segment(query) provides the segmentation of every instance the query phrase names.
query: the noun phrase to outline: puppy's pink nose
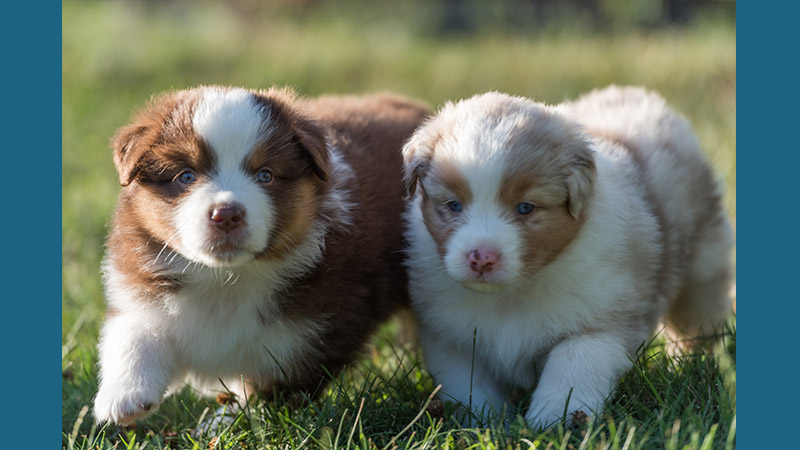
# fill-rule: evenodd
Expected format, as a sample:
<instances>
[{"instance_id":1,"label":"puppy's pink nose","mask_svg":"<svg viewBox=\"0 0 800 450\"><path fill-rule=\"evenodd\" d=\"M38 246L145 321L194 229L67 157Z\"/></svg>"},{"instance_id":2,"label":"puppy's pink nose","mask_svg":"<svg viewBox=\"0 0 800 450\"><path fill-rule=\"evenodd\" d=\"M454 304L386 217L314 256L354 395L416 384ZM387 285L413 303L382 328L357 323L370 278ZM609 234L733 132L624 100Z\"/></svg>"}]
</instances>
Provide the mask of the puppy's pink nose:
<instances>
[{"instance_id":1,"label":"puppy's pink nose","mask_svg":"<svg viewBox=\"0 0 800 450\"><path fill-rule=\"evenodd\" d=\"M479 273L480 274L494 270L499 262L499 257L496 252L490 249L480 249L475 249L469 252L467 259L471 270Z\"/></svg>"},{"instance_id":2,"label":"puppy's pink nose","mask_svg":"<svg viewBox=\"0 0 800 450\"><path fill-rule=\"evenodd\" d=\"M213 208L210 214L210 220L215 226L227 232L235 229L244 223L244 211L239 204L223 204Z\"/></svg>"}]
</instances>

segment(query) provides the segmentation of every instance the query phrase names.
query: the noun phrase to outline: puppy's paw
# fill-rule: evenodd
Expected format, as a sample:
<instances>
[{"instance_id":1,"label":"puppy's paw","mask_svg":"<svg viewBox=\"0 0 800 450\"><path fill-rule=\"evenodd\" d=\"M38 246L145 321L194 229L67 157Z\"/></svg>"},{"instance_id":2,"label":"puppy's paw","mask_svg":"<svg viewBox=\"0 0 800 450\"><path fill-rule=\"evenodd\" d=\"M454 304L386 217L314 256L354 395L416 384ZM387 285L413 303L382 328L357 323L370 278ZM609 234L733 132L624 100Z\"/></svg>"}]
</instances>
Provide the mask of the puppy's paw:
<instances>
[{"instance_id":1,"label":"puppy's paw","mask_svg":"<svg viewBox=\"0 0 800 450\"><path fill-rule=\"evenodd\" d=\"M242 410L238 403L234 402L227 405L222 406L216 409L213 415L202 420L202 421L195 430L193 434L197 437L205 435L217 435L233 424Z\"/></svg>"},{"instance_id":2,"label":"puppy's paw","mask_svg":"<svg viewBox=\"0 0 800 450\"><path fill-rule=\"evenodd\" d=\"M157 407L161 400L161 394L147 393L144 389L136 390L132 390L105 388L101 388L95 400L94 409L94 415L96 423L112 422L119 425L128 425L139 419L143 418Z\"/></svg>"},{"instance_id":3,"label":"puppy's paw","mask_svg":"<svg viewBox=\"0 0 800 450\"><path fill-rule=\"evenodd\" d=\"M570 408L564 418L564 402L533 402L530 406L526 416L526 421L529 427L536 429L545 429L560 422L564 419L567 426L576 425L588 422L591 417L591 410L586 407Z\"/></svg>"},{"instance_id":4,"label":"puppy's paw","mask_svg":"<svg viewBox=\"0 0 800 450\"><path fill-rule=\"evenodd\" d=\"M538 402L534 400L531 404L525 416L526 422L531 429L544 429L559 422L562 419L564 410L564 402L546 402L544 401Z\"/></svg>"}]
</instances>

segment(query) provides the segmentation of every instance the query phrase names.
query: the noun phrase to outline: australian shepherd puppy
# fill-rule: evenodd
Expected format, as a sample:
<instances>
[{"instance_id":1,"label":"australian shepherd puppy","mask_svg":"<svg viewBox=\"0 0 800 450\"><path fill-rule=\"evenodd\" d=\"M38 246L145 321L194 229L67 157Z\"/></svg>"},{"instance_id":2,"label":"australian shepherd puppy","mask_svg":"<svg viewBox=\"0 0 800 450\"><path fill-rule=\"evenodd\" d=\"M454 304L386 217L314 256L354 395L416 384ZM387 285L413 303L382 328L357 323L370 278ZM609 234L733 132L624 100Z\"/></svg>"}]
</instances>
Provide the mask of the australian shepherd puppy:
<instances>
[{"instance_id":1,"label":"australian shepherd puppy","mask_svg":"<svg viewBox=\"0 0 800 450\"><path fill-rule=\"evenodd\" d=\"M225 391L222 383L242 400L251 393L269 393L286 388L318 393L328 377L353 360L378 325L407 302L406 275L402 265L404 189L401 146L428 112L423 104L383 93L361 97L326 97L309 100L298 99L290 90L274 89L261 91L209 86L162 94L113 138L114 160L122 187L107 242L104 279L108 308L99 343L100 383L94 406L95 420L127 424L154 410L168 393L188 382L205 393Z\"/></svg>"},{"instance_id":2,"label":"australian shepherd puppy","mask_svg":"<svg viewBox=\"0 0 800 450\"><path fill-rule=\"evenodd\" d=\"M574 412L599 413L621 375L632 367L631 358L664 318L674 341L687 345L695 337L711 334L723 324L730 312L732 229L721 205L720 191L689 124L657 95L639 88L609 88L591 93L573 103L553 107L498 93L489 93L446 105L419 129L404 147L407 183L412 199L407 214L408 260L411 301L421 321L420 335L426 364L447 397L473 407L475 412L501 411L511 389L534 389L525 418L531 427L547 426Z\"/></svg>"}]
</instances>

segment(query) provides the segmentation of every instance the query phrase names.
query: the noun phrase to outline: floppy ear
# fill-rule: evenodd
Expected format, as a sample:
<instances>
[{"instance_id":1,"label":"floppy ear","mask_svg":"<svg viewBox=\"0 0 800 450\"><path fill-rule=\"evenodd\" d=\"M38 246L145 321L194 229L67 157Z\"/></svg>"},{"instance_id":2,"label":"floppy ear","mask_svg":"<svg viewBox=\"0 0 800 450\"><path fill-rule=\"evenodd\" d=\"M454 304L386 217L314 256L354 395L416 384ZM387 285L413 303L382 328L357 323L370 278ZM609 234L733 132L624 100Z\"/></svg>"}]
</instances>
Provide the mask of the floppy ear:
<instances>
[{"instance_id":1,"label":"floppy ear","mask_svg":"<svg viewBox=\"0 0 800 450\"><path fill-rule=\"evenodd\" d=\"M288 129L282 128L283 132L288 132L292 144L297 146L308 159L311 164L312 171L321 181L327 181L330 163L330 156L325 129L302 110L298 105L300 103L295 92L290 88L277 88L273 87L265 90L251 91L255 101L259 103L268 111L283 119L280 123L288 125Z\"/></svg>"},{"instance_id":2,"label":"floppy ear","mask_svg":"<svg viewBox=\"0 0 800 450\"><path fill-rule=\"evenodd\" d=\"M112 139L113 157L114 161L119 177L119 182L121 186L128 186L138 173L140 168L138 164L144 154L149 149L143 144L143 139L149 129L148 127L140 124L132 124L119 129L116 134Z\"/></svg>"},{"instance_id":3,"label":"floppy ear","mask_svg":"<svg viewBox=\"0 0 800 450\"><path fill-rule=\"evenodd\" d=\"M304 117L297 117L292 126L292 143L298 146L306 155L312 163L312 171L321 181L327 181L330 161L330 156L325 133L323 129L313 121Z\"/></svg>"},{"instance_id":4,"label":"floppy ear","mask_svg":"<svg viewBox=\"0 0 800 450\"><path fill-rule=\"evenodd\" d=\"M418 182L427 173L434 151L434 147L440 138L440 134L434 131L431 126L426 124L417 130L403 147L404 169L404 177L406 189L410 197L414 197Z\"/></svg>"},{"instance_id":5,"label":"floppy ear","mask_svg":"<svg viewBox=\"0 0 800 450\"><path fill-rule=\"evenodd\" d=\"M571 215L577 220L583 211L587 206L592 197L594 184L596 177L596 168L594 158L592 152L589 148L583 147L577 150L569 163L570 167L566 182L568 193L568 209Z\"/></svg>"}]
</instances>

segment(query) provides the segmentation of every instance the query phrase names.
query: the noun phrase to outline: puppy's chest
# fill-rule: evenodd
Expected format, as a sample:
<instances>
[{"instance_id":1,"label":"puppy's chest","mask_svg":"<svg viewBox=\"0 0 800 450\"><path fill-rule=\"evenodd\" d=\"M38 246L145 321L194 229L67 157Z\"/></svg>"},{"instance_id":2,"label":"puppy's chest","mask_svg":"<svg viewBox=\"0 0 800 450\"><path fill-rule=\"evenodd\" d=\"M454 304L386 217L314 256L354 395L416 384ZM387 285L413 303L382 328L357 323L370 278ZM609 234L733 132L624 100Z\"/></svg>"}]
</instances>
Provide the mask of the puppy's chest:
<instances>
[{"instance_id":1,"label":"puppy's chest","mask_svg":"<svg viewBox=\"0 0 800 450\"><path fill-rule=\"evenodd\" d=\"M234 373L260 371L278 361L287 363L310 349L310 342L316 335L319 328L303 320L289 320L282 316L277 306L274 291L258 283L246 282L237 285L213 287L193 286L184 288L167 301L171 323L170 332L181 360L193 371L212 373L230 371Z\"/></svg>"},{"instance_id":2,"label":"puppy's chest","mask_svg":"<svg viewBox=\"0 0 800 450\"><path fill-rule=\"evenodd\" d=\"M445 336L464 351L471 353L474 345L476 358L480 359L487 368L512 384L525 386L532 385L536 367L560 338L580 328L578 321L569 320L544 305L537 304L531 298L520 301L512 300L496 300L481 296L477 302L461 298L458 305L451 304L447 309L436 308L434 313L429 318L436 317L436 323L433 327L440 336Z\"/></svg>"}]
</instances>

